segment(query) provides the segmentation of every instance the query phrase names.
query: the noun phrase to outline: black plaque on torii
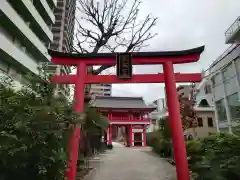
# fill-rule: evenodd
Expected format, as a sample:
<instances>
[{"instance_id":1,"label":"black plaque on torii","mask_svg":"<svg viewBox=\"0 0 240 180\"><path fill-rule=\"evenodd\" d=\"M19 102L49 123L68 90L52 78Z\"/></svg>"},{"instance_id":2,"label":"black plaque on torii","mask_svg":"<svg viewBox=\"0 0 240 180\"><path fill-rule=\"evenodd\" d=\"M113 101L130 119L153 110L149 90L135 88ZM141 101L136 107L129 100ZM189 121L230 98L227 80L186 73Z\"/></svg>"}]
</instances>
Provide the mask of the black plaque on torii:
<instances>
[{"instance_id":1,"label":"black plaque on torii","mask_svg":"<svg viewBox=\"0 0 240 180\"><path fill-rule=\"evenodd\" d=\"M116 61L117 77L120 79L131 79L132 77L132 55L129 53L118 53L116 57Z\"/></svg>"}]
</instances>

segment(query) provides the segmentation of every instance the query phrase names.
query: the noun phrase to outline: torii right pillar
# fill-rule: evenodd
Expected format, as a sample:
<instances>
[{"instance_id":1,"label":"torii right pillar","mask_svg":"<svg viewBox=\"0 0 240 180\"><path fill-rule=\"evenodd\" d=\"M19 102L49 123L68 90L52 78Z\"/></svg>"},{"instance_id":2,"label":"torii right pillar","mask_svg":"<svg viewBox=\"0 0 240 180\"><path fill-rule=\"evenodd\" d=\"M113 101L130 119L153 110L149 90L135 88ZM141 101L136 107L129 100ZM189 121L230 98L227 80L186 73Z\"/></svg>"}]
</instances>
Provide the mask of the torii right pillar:
<instances>
[{"instance_id":1,"label":"torii right pillar","mask_svg":"<svg viewBox=\"0 0 240 180\"><path fill-rule=\"evenodd\" d=\"M164 76L165 82L168 109L170 122L172 138L174 154L174 156L176 163L177 179L180 180L190 180L187 157L184 139L181 120L179 104L176 87L176 86L173 63L170 61L168 61L163 63Z\"/></svg>"}]
</instances>

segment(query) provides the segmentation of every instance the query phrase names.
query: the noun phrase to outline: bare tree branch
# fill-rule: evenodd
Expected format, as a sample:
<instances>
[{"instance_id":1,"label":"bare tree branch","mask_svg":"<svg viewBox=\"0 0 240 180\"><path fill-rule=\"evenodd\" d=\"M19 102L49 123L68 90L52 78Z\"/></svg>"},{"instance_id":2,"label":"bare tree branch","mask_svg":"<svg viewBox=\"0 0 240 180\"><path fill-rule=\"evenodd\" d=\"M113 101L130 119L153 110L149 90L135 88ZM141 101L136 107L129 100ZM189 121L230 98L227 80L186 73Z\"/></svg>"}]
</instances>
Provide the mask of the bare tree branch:
<instances>
[{"instance_id":1,"label":"bare tree branch","mask_svg":"<svg viewBox=\"0 0 240 180\"><path fill-rule=\"evenodd\" d=\"M156 25L157 18L152 18L150 14L142 21L138 21L139 9L141 3L140 0L134 0L130 6L128 0L104 0L97 2L94 0L77 0L77 6L78 14L76 20L76 25L75 38L76 42L74 45L74 51L78 53L96 53L105 50L112 52L116 52L118 50L127 52L138 51L143 47L148 45L144 43L153 38L158 34L155 33L151 33L151 29ZM98 74L112 66L101 66L101 67L93 71L93 74Z\"/></svg>"}]
</instances>

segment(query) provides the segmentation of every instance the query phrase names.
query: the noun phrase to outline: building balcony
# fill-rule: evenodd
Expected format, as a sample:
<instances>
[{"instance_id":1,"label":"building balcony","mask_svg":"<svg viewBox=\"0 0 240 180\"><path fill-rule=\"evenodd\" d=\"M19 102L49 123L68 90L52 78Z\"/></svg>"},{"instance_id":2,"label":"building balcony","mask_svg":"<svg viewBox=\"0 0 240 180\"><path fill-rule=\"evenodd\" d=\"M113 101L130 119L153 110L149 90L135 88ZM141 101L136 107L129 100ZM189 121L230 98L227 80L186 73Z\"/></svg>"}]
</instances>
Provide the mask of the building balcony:
<instances>
[{"instance_id":1,"label":"building balcony","mask_svg":"<svg viewBox=\"0 0 240 180\"><path fill-rule=\"evenodd\" d=\"M8 33L14 36L13 39L15 38L19 40L21 42L23 42L23 44L30 53L37 57L39 62L44 62L50 61L50 56L49 56L47 48L41 41L33 32L29 27L26 22L22 19L12 6L9 4L7 0L2 0L0 8L0 20L2 24L2 25Z\"/></svg>"},{"instance_id":2,"label":"building balcony","mask_svg":"<svg viewBox=\"0 0 240 180\"><path fill-rule=\"evenodd\" d=\"M51 8L58 6L57 5L57 0L47 0L47 2Z\"/></svg>"},{"instance_id":3,"label":"building balcony","mask_svg":"<svg viewBox=\"0 0 240 180\"><path fill-rule=\"evenodd\" d=\"M9 0L9 1L14 8L24 19L24 20L29 22L30 24L30 26L34 31L43 41L48 43L53 41L53 35L50 29L46 23L42 18L38 11L34 5L30 0L17 0L19 1L13 0ZM38 2L40 2L39 0ZM39 7L41 7L40 5Z\"/></svg>"},{"instance_id":4,"label":"building balcony","mask_svg":"<svg viewBox=\"0 0 240 180\"><path fill-rule=\"evenodd\" d=\"M54 24L55 22L55 16L52 9L47 2L47 0L40 0L32 2L34 3L35 7L38 7L38 10L41 15L42 15L43 19L50 24Z\"/></svg>"},{"instance_id":5,"label":"building balcony","mask_svg":"<svg viewBox=\"0 0 240 180\"><path fill-rule=\"evenodd\" d=\"M199 112L200 111L204 111L204 112L208 111L209 112L213 112L214 111L214 107L212 106L202 106L198 107L200 106L196 106L194 107L195 111Z\"/></svg>"},{"instance_id":6,"label":"building balcony","mask_svg":"<svg viewBox=\"0 0 240 180\"><path fill-rule=\"evenodd\" d=\"M16 46L14 43L3 34L0 34L0 59L10 64L13 64L23 71L30 71L34 73L34 74L38 74L38 66L37 61L28 55L27 54L24 50L24 47L21 48Z\"/></svg>"},{"instance_id":7,"label":"building balcony","mask_svg":"<svg viewBox=\"0 0 240 180\"><path fill-rule=\"evenodd\" d=\"M126 119L127 120L117 119L113 119L108 122L111 124L134 124L138 125L143 124L150 125L151 124L151 120L149 119L142 120L138 120L134 119L136 120L132 120Z\"/></svg>"},{"instance_id":8,"label":"building balcony","mask_svg":"<svg viewBox=\"0 0 240 180\"><path fill-rule=\"evenodd\" d=\"M240 17L238 17L235 21L228 29L225 33L225 38L226 44L229 44L240 43Z\"/></svg>"}]
</instances>

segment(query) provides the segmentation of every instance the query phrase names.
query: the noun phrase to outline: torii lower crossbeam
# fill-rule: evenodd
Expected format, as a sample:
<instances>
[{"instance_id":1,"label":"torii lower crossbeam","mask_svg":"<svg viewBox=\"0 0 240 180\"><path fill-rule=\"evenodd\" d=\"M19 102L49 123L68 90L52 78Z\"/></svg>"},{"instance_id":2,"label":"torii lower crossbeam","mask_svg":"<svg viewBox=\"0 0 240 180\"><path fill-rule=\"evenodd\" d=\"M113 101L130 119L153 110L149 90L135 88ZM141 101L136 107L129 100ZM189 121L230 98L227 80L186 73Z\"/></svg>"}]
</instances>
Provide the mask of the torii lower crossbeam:
<instances>
[{"instance_id":1,"label":"torii lower crossbeam","mask_svg":"<svg viewBox=\"0 0 240 180\"><path fill-rule=\"evenodd\" d=\"M87 75L84 79L84 83L87 84L99 84L97 83L105 84L124 83L164 83L165 81L163 72L159 74L141 74L135 75L130 79L126 80L122 80L117 78L116 75ZM202 78L200 73L175 73L175 81L179 83L197 82L201 81ZM54 75L51 77L51 81L60 84L75 84L77 81L78 77L75 75Z\"/></svg>"}]
</instances>

